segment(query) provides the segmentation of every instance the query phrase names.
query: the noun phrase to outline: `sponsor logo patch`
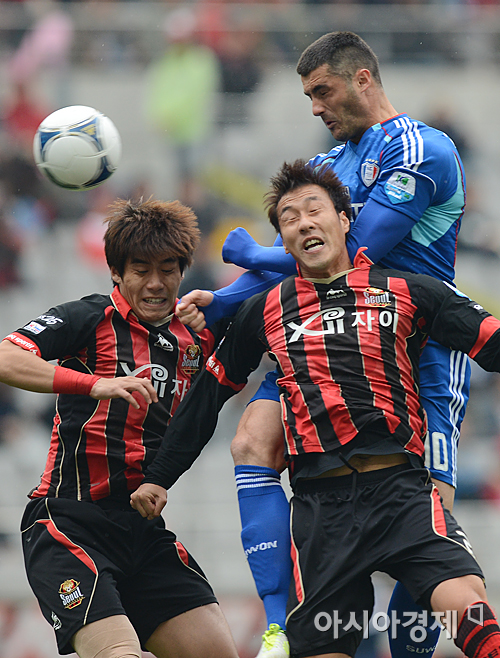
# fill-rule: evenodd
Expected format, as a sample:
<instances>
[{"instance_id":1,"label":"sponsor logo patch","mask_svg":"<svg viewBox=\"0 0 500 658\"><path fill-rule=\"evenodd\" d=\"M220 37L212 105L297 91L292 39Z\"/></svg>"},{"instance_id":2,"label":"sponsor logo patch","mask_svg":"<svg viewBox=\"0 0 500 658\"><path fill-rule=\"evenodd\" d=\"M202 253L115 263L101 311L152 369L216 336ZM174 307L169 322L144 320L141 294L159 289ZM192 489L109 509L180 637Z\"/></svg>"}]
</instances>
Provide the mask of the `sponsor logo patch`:
<instances>
[{"instance_id":1,"label":"sponsor logo patch","mask_svg":"<svg viewBox=\"0 0 500 658\"><path fill-rule=\"evenodd\" d=\"M36 335L39 334L46 329L46 327L41 325L38 323L34 321L32 321L27 325L22 328Z\"/></svg>"},{"instance_id":2,"label":"sponsor logo patch","mask_svg":"<svg viewBox=\"0 0 500 658\"><path fill-rule=\"evenodd\" d=\"M62 628L62 623L57 615L53 612L51 612L51 616L53 623L53 627L55 631L60 630L61 626Z\"/></svg>"},{"instance_id":3,"label":"sponsor logo patch","mask_svg":"<svg viewBox=\"0 0 500 658\"><path fill-rule=\"evenodd\" d=\"M399 172L394 172L385 184L384 188L387 195L392 204L397 204L409 202L414 199L416 187L416 181L413 176Z\"/></svg>"},{"instance_id":4,"label":"sponsor logo patch","mask_svg":"<svg viewBox=\"0 0 500 658\"><path fill-rule=\"evenodd\" d=\"M173 345L162 335L158 333L158 340L154 345L155 347L159 347L166 351L173 351L174 349Z\"/></svg>"},{"instance_id":5,"label":"sponsor logo patch","mask_svg":"<svg viewBox=\"0 0 500 658\"><path fill-rule=\"evenodd\" d=\"M337 290L331 289L327 291L326 296L327 299L334 299L342 297L347 296L346 292L342 290Z\"/></svg>"},{"instance_id":6,"label":"sponsor logo patch","mask_svg":"<svg viewBox=\"0 0 500 658\"><path fill-rule=\"evenodd\" d=\"M79 587L80 583L73 579L68 579L62 583L59 589L59 593L64 607L68 610L80 605L84 598L85 598Z\"/></svg>"}]
</instances>

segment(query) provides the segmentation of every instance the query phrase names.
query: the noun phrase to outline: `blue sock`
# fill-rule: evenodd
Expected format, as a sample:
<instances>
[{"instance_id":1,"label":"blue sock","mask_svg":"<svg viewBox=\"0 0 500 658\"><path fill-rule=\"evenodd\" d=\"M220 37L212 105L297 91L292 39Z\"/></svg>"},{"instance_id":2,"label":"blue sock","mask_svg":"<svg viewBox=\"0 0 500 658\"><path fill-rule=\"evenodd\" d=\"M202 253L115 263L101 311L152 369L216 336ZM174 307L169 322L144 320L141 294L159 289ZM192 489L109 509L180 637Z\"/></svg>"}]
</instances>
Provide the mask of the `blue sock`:
<instances>
[{"instance_id":1,"label":"blue sock","mask_svg":"<svg viewBox=\"0 0 500 658\"><path fill-rule=\"evenodd\" d=\"M411 625L403 627L403 623L409 621L409 616L403 613L423 613L422 607L416 604L406 588L398 581L393 591L388 610L389 619L392 619L392 610L395 618L401 622L396 629L396 638L392 638L391 628L389 631L389 641L392 658L415 658L416 654L423 655L427 658L431 658L435 650L440 634L440 628L438 624L432 631L430 627L435 623L435 619L427 612L427 627L417 620ZM425 634L421 631L416 629L417 626L425 628ZM414 639L410 634L413 628L414 630ZM421 640L416 643L415 638Z\"/></svg>"},{"instance_id":2,"label":"blue sock","mask_svg":"<svg viewBox=\"0 0 500 658\"><path fill-rule=\"evenodd\" d=\"M263 602L268 625L275 622L285 629L287 599L292 572L289 504L281 485L279 473L274 469L250 465L235 466L235 473L242 529L241 536L242 542L258 593Z\"/></svg>"}]
</instances>

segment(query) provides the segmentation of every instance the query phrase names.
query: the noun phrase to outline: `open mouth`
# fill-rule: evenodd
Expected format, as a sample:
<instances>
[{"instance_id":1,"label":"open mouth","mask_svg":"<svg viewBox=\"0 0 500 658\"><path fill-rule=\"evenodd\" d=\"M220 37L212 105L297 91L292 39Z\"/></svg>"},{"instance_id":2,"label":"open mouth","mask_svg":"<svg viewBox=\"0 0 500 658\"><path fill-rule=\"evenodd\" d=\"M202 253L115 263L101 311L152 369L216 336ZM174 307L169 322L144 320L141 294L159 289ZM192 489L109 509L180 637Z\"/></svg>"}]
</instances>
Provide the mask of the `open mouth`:
<instances>
[{"instance_id":1,"label":"open mouth","mask_svg":"<svg viewBox=\"0 0 500 658\"><path fill-rule=\"evenodd\" d=\"M165 298L146 298L145 297L144 302L151 305L160 305L164 303L166 301Z\"/></svg>"},{"instance_id":2,"label":"open mouth","mask_svg":"<svg viewBox=\"0 0 500 658\"><path fill-rule=\"evenodd\" d=\"M324 242L317 238L311 238L304 243L304 250L308 252L316 251L317 250L321 248L324 244Z\"/></svg>"}]
</instances>

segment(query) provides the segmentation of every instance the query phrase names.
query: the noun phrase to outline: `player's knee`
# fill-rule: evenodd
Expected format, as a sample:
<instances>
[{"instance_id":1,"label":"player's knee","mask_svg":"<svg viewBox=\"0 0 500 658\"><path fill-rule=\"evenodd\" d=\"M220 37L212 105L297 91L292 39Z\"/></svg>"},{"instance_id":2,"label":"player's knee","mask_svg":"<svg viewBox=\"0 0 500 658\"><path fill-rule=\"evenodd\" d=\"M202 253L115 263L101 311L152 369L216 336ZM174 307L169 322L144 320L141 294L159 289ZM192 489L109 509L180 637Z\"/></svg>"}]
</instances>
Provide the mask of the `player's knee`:
<instances>
[{"instance_id":1,"label":"player's knee","mask_svg":"<svg viewBox=\"0 0 500 658\"><path fill-rule=\"evenodd\" d=\"M117 615L88 624L78 631L73 638L73 647L80 658L141 658L142 654L139 640L135 631L127 617L123 615Z\"/></svg>"},{"instance_id":2,"label":"player's knee","mask_svg":"<svg viewBox=\"0 0 500 658\"><path fill-rule=\"evenodd\" d=\"M274 469L280 472L285 468L284 448L282 436L277 437L277 442L271 434L263 434L256 435L243 429L239 429L231 444L231 454L235 465L249 465L262 466Z\"/></svg>"},{"instance_id":3,"label":"player's knee","mask_svg":"<svg viewBox=\"0 0 500 658\"><path fill-rule=\"evenodd\" d=\"M252 435L243 429L238 429L238 430L231 444L230 450L235 465L250 464L263 465L255 463L260 460L258 441L254 443Z\"/></svg>"}]
</instances>

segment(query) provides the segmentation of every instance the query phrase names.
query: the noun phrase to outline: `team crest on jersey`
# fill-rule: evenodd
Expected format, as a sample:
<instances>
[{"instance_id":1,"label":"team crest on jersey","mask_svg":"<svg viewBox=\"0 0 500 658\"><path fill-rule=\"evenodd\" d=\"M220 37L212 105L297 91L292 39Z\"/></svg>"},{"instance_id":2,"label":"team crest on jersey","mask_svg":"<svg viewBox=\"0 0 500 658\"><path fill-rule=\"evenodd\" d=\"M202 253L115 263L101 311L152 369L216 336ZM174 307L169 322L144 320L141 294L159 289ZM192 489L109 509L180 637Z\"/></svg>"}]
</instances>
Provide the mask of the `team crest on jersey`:
<instances>
[{"instance_id":1,"label":"team crest on jersey","mask_svg":"<svg viewBox=\"0 0 500 658\"><path fill-rule=\"evenodd\" d=\"M364 184L369 188L376 180L380 172L380 167L376 160L368 159L361 166L361 177Z\"/></svg>"},{"instance_id":2,"label":"team crest on jersey","mask_svg":"<svg viewBox=\"0 0 500 658\"><path fill-rule=\"evenodd\" d=\"M200 364L202 351L200 346L193 344L186 346L186 351L184 355L180 366L182 371L186 374L190 375L196 373L200 368Z\"/></svg>"},{"instance_id":3,"label":"team crest on jersey","mask_svg":"<svg viewBox=\"0 0 500 658\"><path fill-rule=\"evenodd\" d=\"M71 609L79 605L85 597L82 593L79 587L80 583L73 579L69 579L60 584L59 592L63 605L67 609Z\"/></svg>"},{"instance_id":4,"label":"team crest on jersey","mask_svg":"<svg viewBox=\"0 0 500 658\"><path fill-rule=\"evenodd\" d=\"M363 292L365 299L365 303L370 306L375 307L384 307L390 304L389 292L373 287L367 287Z\"/></svg>"},{"instance_id":5,"label":"team crest on jersey","mask_svg":"<svg viewBox=\"0 0 500 658\"><path fill-rule=\"evenodd\" d=\"M159 347L166 351L173 351L174 349L173 345L162 335L158 333L158 340L154 345L155 347Z\"/></svg>"}]
</instances>

